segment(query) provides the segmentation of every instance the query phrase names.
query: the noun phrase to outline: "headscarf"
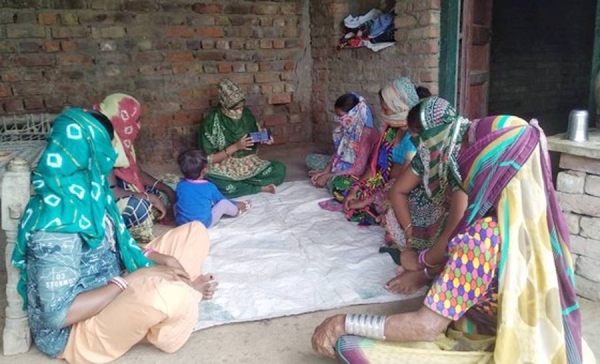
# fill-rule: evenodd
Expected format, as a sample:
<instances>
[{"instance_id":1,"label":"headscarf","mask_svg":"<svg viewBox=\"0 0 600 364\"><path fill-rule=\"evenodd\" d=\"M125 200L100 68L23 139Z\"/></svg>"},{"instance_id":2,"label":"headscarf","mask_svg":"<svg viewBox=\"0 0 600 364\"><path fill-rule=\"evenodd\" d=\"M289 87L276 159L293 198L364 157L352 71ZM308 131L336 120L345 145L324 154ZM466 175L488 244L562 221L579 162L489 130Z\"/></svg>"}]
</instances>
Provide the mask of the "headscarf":
<instances>
[{"instance_id":1,"label":"headscarf","mask_svg":"<svg viewBox=\"0 0 600 364\"><path fill-rule=\"evenodd\" d=\"M336 118L337 127L333 130L333 139L336 152L332 161L332 171L337 172L346 168L339 168L344 164L351 165L355 163L360 149L360 140L365 126L373 126L373 118L371 110L362 96L356 95L360 101L353 108L343 115Z\"/></svg>"},{"instance_id":2,"label":"headscarf","mask_svg":"<svg viewBox=\"0 0 600 364\"><path fill-rule=\"evenodd\" d=\"M126 228L109 187L106 175L110 173L116 157L108 132L93 116L78 108L72 108L57 117L47 138L47 145L32 175L32 182L34 194L27 205L19 226L16 246L12 256L12 264L20 270L20 279L17 287L27 306L27 245L31 233L38 231L61 233L77 233L88 246L95 248L103 241L104 235L103 220L107 214L116 226L115 233L121 260L129 272L154 264L146 258Z\"/></svg>"},{"instance_id":3,"label":"headscarf","mask_svg":"<svg viewBox=\"0 0 600 364\"><path fill-rule=\"evenodd\" d=\"M449 174L460 184L461 178L458 165L458 153L461 146L462 138L470 124L469 120L460 116L448 101L438 97L430 97L420 103L419 119L422 127L419 137L421 146L419 152L424 168L423 182L427 195L435 201L440 201L445 198L444 193L447 187Z\"/></svg>"},{"instance_id":4,"label":"headscarf","mask_svg":"<svg viewBox=\"0 0 600 364\"><path fill-rule=\"evenodd\" d=\"M219 100L223 113L228 117L234 120L239 120L242 115L243 109L236 110L231 109L245 99L245 96L240 86L236 83L228 79L224 79L218 84L219 94Z\"/></svg>"},{"instance_id":5,"label":"headscarf","mask_svg":"<svg viewBox=\"0 0 600 364\"><path fill-rule=\"evenodd\" d=\"M134 97L120 93L115 93L106 97L96 108L110 120L115 130L116 134L115 138L118 157L115 164L114 175L127 183L134 186L137 192L143 192L145 188L137 166L134 142L139 132L139 127L138 123L141 113L141 104Z\"/></svg>"},{"instance_id":6,"label":"headscarf","mask_svg":"<svg viewBox=\"0 0 600 364\"><path fill-rule=\"evenodd\" d=\"M406 126L406 119L408 111L413 107L419 103L419 98L417 94L415 86L411 80L406 77L400 77L385 87L381 91L381 95L391 114L382 116L384 122L388 125L395 128Z\"/></svg>"}]
</instances>

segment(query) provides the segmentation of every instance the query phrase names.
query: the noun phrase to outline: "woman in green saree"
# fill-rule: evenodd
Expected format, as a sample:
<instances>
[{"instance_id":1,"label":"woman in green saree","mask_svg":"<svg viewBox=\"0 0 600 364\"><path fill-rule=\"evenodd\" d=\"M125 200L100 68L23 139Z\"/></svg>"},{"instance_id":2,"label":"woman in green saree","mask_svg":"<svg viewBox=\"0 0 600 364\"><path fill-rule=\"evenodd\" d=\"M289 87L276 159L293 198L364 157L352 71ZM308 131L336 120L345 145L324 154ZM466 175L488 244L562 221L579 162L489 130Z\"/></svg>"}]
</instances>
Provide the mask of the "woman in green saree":
<instances>
[{"instance_id":1,"label":"woman in green saree","mask_svg":"<svg viewBox=\"0 0 600 364\"><path fill-rule=\"evenodd\" d=\"M282 162L262 160L257 155L257 146L249 136L249 133L259 131L259 127L251 111L245 107L245 96L239 85L225 78L219 84L219 105L204 120L200 126L199 135L199 146L208 155L209 167L206 178L217 186L226 197L233 198L263 192L275 193L275 186L283 182L287 170ZM272 144L271 139L264 144Z\"/></svg>"}]
</instances>

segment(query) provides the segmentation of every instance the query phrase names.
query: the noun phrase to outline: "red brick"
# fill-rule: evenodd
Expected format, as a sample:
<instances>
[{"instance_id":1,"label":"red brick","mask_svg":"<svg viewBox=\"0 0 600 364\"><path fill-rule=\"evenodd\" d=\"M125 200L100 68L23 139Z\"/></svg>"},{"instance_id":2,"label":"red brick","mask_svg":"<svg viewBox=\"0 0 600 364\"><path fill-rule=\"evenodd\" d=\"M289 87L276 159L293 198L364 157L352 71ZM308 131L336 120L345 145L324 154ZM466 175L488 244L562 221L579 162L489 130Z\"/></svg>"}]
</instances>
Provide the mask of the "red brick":
<instances>
[{"instance_id":1,"label":"red brick","mask_svg":"<svg viewBox=\"0 0 600 364\"><path fill-rule=\"evenodd\" d=\"M285 41L282 39L276 39L275 41L274 39L272 44L274 49L281 49L286 47L286 41Z\"/></svg>"},{"instance_id":2,"label":"red brick","mask_svg":"<svg viewBox=\"0 0 600 364\"><path fill-rule=\"evenodd\" d=\"M273 95L269 95L269 104L274 105L279 105L288 104L293 101L292 100L292 95L290 94L277 94Z\"/></svg>"},{"instance_id":3,"label":"red brick","mask_svg":"<svg viewBox=\"0 0 600 364\"><path fill-rule=\"evenodd\" d=\"M45 105L50 108L60 107L64 105L66 100L66 96L56 96L52 95L54 96L47 96L45 99Z\"/></svg>"},{"instance_id":4,"label":"red brick","mask_svg":"<svg viewBox=\"0 0 600 364\"><path fill-rule=\"evenodd\" d=\"M254 75L256 83L266 83L279 82L280 80L279 73L275 73L271 72L272 73L259 73Z\"/></svg>"},{"instance_id":5,"label":"red brick","mask_svg":"<svg viewBox=\"0 0 600 364\"><path fill-rule=\"evenodd\" d=\"M12 96L12 93L10 88L6 85L0 85L0 97L5 97Z\"/></svg>"},{"instance_id":6,"label":"red brick","mask_svg":"<svg viewBox=\"0 0 600 364\"><path fill-rule=\"evenodd\" d=\"M201 26L196 29L197 34L201 36L202 37L211 37L215 38L220 37L224 37L224 32L222 27L208 26Z\"/></svg>"},{"instance_id":7,"label":"red brick","mask_svg":"<svg viewBox=\"0 0 600 364\"><path fill-rule=\"evenodd\" d=\"M228 73L232 72L232 65L227 63L220 63L218 66L218 72L221 73Z\"/></svg>"},{"instance_id":8,"label":"red brick","mask_svg":"<svg viewBox=\"0 0 600 364\"><path fill-rule=\"evenodd\" d=\"M228 76L231 80L239 84L250 84L254 82L254 78L252 74L242 73L236 73L238 74L233 74Z\"/></svg>"},{"instance_id":9,"label":"red brick","mask_svg":"<svg viewBox=\"0 0 600 364\"><path fill-rule=\"evenodd\" d=\"M277 14L279 10L279 6L272 4L256 4L253 8L252 14L268 15L275 15Z\"/></svg>"},{"instance_id":10,"label":"red brick","mask_svg":"<svg viewBox=\"0 0 600 364\"><path fill-rule=\"evenodd\" d=\"M8 112L15 112L24 111L23 99L8 99L3 101L5 111Z\"/></svg>"},{"instance_id":11,"label":"red brick","mask_svg":"<svg viewBox=\"0 0 600 364\"><path fill-rule=\"evenodd\" d=\"M247 72L252 72L250 73L258 72L259 70L259 65L256 63L247 63L245 67Z\"/></svg>"},{"instance_id":12,"label":"red brick","mask_svg":"<svg viewBox=\"0 0 600 364\"><path fill-rule=\"evenodd\" d=\"M233 72L237 73L241 73L246 72L246 68L244 64L242 63L238 63L233 65Z\"/></svg>"},{"instance_id":13,"label":"red brick","mask_svg":"<svg viewBox=\"0 0 600 364\"><path fill-rule=\"evenodd\" d=\"M194 54L191 52L180 52L176 53L172 53L166 56L167 61L172 62L190 62L194 60Z\"/></svg>"},{"instance_id":14,"label":"red brick","mask_svg":"<svg viewBox=\"0 0 600 364\"><path fill-rule=\"evenodd\" d=\"M42 43L38 42L30 41L26 41L22 42L19 42L19 47L20 53L37 53L41 51L42 49Z\"/></svg>"},{"instance_id":15,"label":"red brick","mask_svg":"<svg viewBox=\"0 0 600 364\"><path fill-rule=\"evenodd\" d=\"M197 3L192 5L192 11L193 11L200 14L218 14L222 12L222 6L217 4L207 4Z\"/></svg>"},{"instance_id":16,"label":"red brick","mask_svg":"<svg viewBox=\"0 0 600 364\"><path fill-rule=\"evenodd\" d=\"M160 62L163 60L163 56L160 53L156 52L145 52L141 53L135 54L133 58L135 63L145 63L156 62Z\"/></svg>"},{"instance_id":17,"label":"red brick","mask_svg":"<svg viewBox=\"0 0 600 364\"><path fill-rule=\"evenodd\" d=\"M11 24L6 26L6 33L8 38L44 38L46 35L45 31L45 27L40 25L20 24Z\"/></svg>"},{"instance_id":18,"label":"red brick","mask_svg":"<svg viewBox=\"0 0 600 364\"><path fill-rule=\"evenodd\" d=\"M259 63L259 68L260 72L265 72L273 70L273 65L270 63L263 62Z\"/></svg>"},{"instance_id":19,"label":"red brick","mask_svg":"<svg viewBox=\"0 0 600 364\"><path fill-rule=\"evenodd\" d=\"M44 107L43 100L40 98L30 98L28 99L24 99L24 106L26 110L36 110L43 109Z\"/></svg>"},{"instance_id":20,"label":"red brick","mask_svg":"<svg viewBox=\"0 0 600 364\"><path fill-rule=\"evenodd\" d=\"M166 28L166 33L168 37L185 38L191 38L195 36L195 29L194 27L184 26L170 26Z\"/></svg>"},{"instance_id":21,"label":"red brick","mask_svg":"<svg viewBox=\"0 0 600 364\"><path fill-rule=\"evenodd\" d=\"M41 54L33 54L31 55L17 57L15 63L20 66L30 67L41 66L49 66L54 65L55 59L53 55Z\"/></svg>"},{"instance_id":22,"label":"red brick","mask_svg":"<svg viewBox=\"0 0 600 364\"><path fill-rule=\"evenodd\" d=\"M78 49L77 45L75 41L66 40L60 42L60 47L62 51L66 52L75 51Z\"/></svg>"},{"instance_id":23,"label":"red brick","mask_svg":"<svg viewBox=\"0 0 600 364\"><path fill-rule=\"evenodd\" d=\"M216 43L216 49L218 49L225 50L230 49L230 42L226 40L217 40Z\"/></svg>"},{"instance_id":24,"label":"red brick","mask_svg":"<svg viewBox=\"0 0 600 364\"><path fill-rule=\"evenodd\" d=\"M197 54L197 58L198 60L209 61L220 61L224 60L225 56L225 53L220 51L208 51L204 52L204 51Z\"/></svg>"},{"instance_id":25,"label":"red brick","mask_svg":"<svg viewBox=\"0 0 600 364\"><path fill-rule=\"evenodd\" d=\"M196 98L195 99L187 100L183 102L182 101L181 108L183 110L189 110L206 109L210 107L210 104L208 99Z\"/></svg>"},{"instance_id":26,"label":"red brick","mask_svg":"<svg viewBox=\"0 0 600 364\"><path fill-rule=\"evenodd\" d=\"M85 38L90 36L90 32L89 28L85 27L61 27L57 28L52 28L52 37L56 39L71 38Z\"/></svg>"},{"instance_id":27,"label":"red brick","mask_svg":"<svg viewBox=\"0 0 600 364\"><path fill-rule=\"evenodd\" d=\"M67 66L76 65L92 64L92 59L89 55L81 54L61 54L57 56L57 61L59 65Z\"/></svg>"},{"instance_id":28,"label":"red brick","mask_svg":"<svg viewBox=\"0 0 600 364\"><path fill-rule=\"evenodd\" d=\"M38 15L38 23L42 25L52 25L56 23L57 22L57 18L56 14L48 13L43 13Z\"/></svg>"},{"instance_id":29,"label":"red brick","mask_svg":"<svg viewBox=\"0 0 600 364\"><path fill-rule=\"evenodd\" d=\"M272 126L283 125L287 124L288 120L288 117L284 114L277 114L273 115L270 115L265 117L264 121L264 125L267 126Z\"/></svg>"},{"instance_id":30,"label":"red brick","mask_svg":"<svg viewBox=\"0 0 600 364\"><path fill-rule=\"evenodd\" d=\"M15 82L21 80L21 77L19 72L10 70L11 71L3 71L0 75L1 78L3 82Z\"/></svg>"},{"instance_id":31,"label":"red brick","mask_svg":"<svg viewBox=\"0 0 600 364\"><path fill-rule=\"evenodd\" d=\"M263 49L269 49L273 48L273 43L271 40L267 39L261 39L260 42L260 48Z\"/></svg>"},{"instance_id":32,"label":"red brick","mask_svg":"<svg viewBox=\"0 0 600 364\"><path fill-rule=\"evenodd\" d=\"M43 46L44 51L47 52L51 53L60 51L60 43L56 41L44 41Z\"/></svg>"},{"instance_id":33,"label":"red brick","mask_svg":"<svg viewBox=\"0 0 600 364\"><path fill-rule=\"evenodd\" d=\"M288 71L293 70L294 70L296 65L294 61L289 61L285 63L284 69Z\"/></svg>"}]
</instances>

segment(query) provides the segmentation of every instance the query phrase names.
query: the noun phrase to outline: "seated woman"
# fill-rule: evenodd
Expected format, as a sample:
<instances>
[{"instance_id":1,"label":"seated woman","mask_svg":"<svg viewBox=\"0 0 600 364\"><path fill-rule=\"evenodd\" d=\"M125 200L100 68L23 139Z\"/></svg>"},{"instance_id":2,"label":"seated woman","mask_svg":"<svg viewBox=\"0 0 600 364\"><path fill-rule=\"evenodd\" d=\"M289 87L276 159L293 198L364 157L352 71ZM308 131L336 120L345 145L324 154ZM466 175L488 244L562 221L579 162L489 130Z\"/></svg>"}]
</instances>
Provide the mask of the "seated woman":
<instances>
[{"instance_id":1,"label":"seated woman","mask_svg":"<svg viewBox=\"0 0 600 364\"><path fill-rule=\"evenodd\" d=\"M406 131L406 116L410 108L418 103L420 97L430 96L429 90L421 87L417 88L408 78L402 77L382 89L380 93L380 98L382 109L382 118L386 125L377 147L373 153L369 167L362 176L338 176L332 181L334 198L343 204L347 212L346 217L351 221L357 222L361 225L372 225L381 221L379 215L385 213L386 190L391 185L390 181L394 180L401 172L409 166L409 162L416 153L416 149L410 139L410 135Z\"/></svg>"},{"instance_id":2,"label":"seated woman","mask_svg":"<svg viewBox=\"0 0 600 364\"><path fill-rule=\"evenodd\" d=\"M197 322L199 300L212 297L215 288L208 275L201 275L201 265L208 252L208 233L201 223L191 223L177 228L151 242L143 252L127 231L109 188L108 177L117 156L111 143L113 129L109 120L101 114L91 114L73 107L57 117L47 138L48 143L32 176L33 193L19 226L17 242L11 263L20 270L18 289L27 307L33 339L40 351L52 357L66 360L71 363L105 363L119 358L134 345L144 339L165 352L174 352L184 345Z\"/></svg>"},{"instance_id":3,"label":"seated woman","mask_svg":"<svg viewBox=\"0 0 600 364\"><path fill-rule=\"evenodd\" d=\"M212 111L204 120L200 126L199 135L199 146L208 156L209 168L205 178L215 184L226 197L233 198L263 192L276 193L276 185L281 184L285 178L286 168L283 163L276 161L268 161L260 159L257 155L257 146L250 137L248 133L258 131L259 127L251 111L245 107L245 96L239 85L225 78L219 84L219 106ZM272 144L271 139L264 144Z\"/></svg>"},{"instance_id":4,"label":"seated woman","mask_svg":"<svg viewBox=\"0 0 600 364\"><path fill-rule=\"evenodd\" d=\"M158 213L157 219L161 220L167 216L173 218L172 207L177 199L173 189L142 170L137 163L134 142L140 130L141 105L134 97L124 94L116 93L108 96L95 108L109 118L115 130L115 147L118 153L113 173L110 177L110 185L126 225L134 239L140 243L146 243L154 238L152 229L154 219L152 207L156 209Z\"/></svg>"},{"instance_id":5,"label":"seated woman","mask_svg":"<svg viewBox=\"0 0 600 364\"><path fill-rule=\"evenodd\" d=\"M552 186L550 165L543 134L535 122L529 125L521 119L510 116L489 117L473 122L458 116L446 100L431 97L417 107L415 123L409 115L409 130L419 137L428 150L429 162L425 164L428 191L433 194L439 188L456 183L459 188L453 191L448 225L434 247L417 256L410 255L412 268L425 276L436 276L420 310L390 316L358 315L338 315L325 320L316 330L312 340L314 349L324 355L341 358L345 363L420 362L437 363L569 363L594 362L593 355L581 337L580 313L574 287L572 258L569 249L569 233ZM451 151L462 143L464 147L456 160ZM430 124L430 119L444 121ZM434 119L432 114L445 115Z\"/></svg>"},{"instance_id":6,"label":"seated woman","mask_svg":"<svg viewBox=\"0 0 600 364\"><path fill-rule=\"evenodd\" d=\"M312 154L305 158L311 180L316 187L323 187L327 185L331 190L331 180L338 175L363 175L372 152L379 137L379 133L374 124L373 116L370 108L363 97L353 93L347 93L337 99L334 106L337 117L335 121L337 125L333 132L333 139L335 151L333 155Z\"/></svg>"}]
</instances>

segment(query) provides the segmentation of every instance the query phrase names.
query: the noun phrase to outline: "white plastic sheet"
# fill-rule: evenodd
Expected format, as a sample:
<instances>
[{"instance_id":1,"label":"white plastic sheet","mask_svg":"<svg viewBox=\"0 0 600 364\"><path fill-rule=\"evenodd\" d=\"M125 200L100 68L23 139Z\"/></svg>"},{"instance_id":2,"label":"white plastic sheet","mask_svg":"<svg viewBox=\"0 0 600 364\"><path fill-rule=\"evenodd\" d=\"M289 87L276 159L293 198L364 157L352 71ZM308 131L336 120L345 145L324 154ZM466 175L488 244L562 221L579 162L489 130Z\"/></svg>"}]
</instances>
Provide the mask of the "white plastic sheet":
<instances>
[{"instance_id":1,"label":"white plastic sheet","mask_svg":"<svg viewBox=\"0 0 600 364\"><path fill-rule=\"evenodd\" d=\"M203 268L203 273L212 272L220 283L215 297L200 304L200 317L196 330L229 323L250 321L299 314L360 304L388 302L409 299L423 293L423 291L411 296L392 295L383 289L384 283L395 275L396 267L389 255L377 253L383 241L384 230L379 227L362 228L346 220L342 213L322 210L317 203L328 198L326 191L314 188L308 181L286 183L279 187L277 195L265 194L250 196L253 206L251 210L240 218L223 219L216 227L210 229L211 246L209 256Z\"/></svg>"}]
</instances>

